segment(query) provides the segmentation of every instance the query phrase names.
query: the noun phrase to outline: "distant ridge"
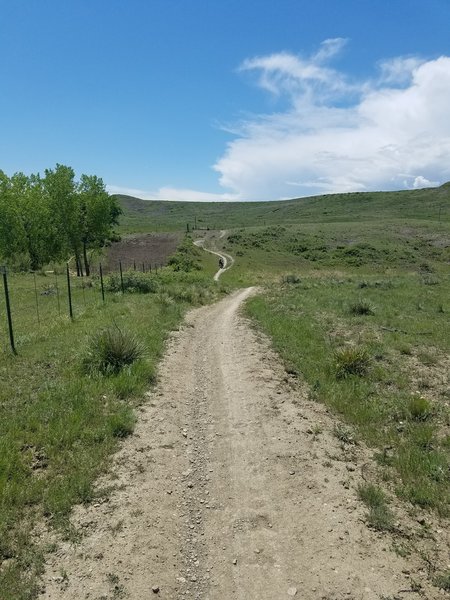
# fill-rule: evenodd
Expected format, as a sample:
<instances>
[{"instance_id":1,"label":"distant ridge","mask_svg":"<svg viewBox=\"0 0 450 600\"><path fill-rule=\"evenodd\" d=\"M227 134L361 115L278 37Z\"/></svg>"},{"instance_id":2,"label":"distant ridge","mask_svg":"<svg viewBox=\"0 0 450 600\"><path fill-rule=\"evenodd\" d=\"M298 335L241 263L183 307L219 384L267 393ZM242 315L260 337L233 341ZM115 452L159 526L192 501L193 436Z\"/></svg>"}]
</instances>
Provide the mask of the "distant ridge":
<instances>
[{"instance_id":1,"label":"distant ridge","mask_svg":"<svg viewBox=\"0 0 450 600\"><path fill-rule=\"evenodd\" d=\"M122 208L121 227L123 231L169 231L185 229L188 223L191 229L196 222L198 227L216 229L256 226L275 224L290 224L306 222L326 222L367 221L383 219L410 219L448 222L450 218L450 181L438 187L388 192L356 192L341 194L332 194L287 200L261 202L191 202L151 200L144 200L126 195L115 195Z\"/></svg>"}]
</instances>

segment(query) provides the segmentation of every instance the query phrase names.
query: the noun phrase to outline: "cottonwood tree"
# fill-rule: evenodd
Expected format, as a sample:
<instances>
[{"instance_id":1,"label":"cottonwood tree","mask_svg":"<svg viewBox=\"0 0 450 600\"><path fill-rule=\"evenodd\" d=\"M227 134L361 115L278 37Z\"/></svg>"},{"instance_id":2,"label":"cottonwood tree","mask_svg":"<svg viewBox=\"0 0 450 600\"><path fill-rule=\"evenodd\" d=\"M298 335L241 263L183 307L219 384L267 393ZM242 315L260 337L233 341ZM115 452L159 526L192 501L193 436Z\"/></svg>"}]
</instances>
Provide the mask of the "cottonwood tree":
<instances>
[{"instance_id":1,"label":"cottonwood tree","mask_svg":"<svg viewBox=\"0 0 450 600\"><path fill-rule=\"evenodd\" d=\"M81 236L84 264L86 275L90 275L90 265L88 255L88 248L97 249L103 247L107 241L111 239L114 225L118 224L118 218L121 213L121 210L116 201L107 193L102 179L94 175L89 176L83 174L78 185L78 195L80 206Z\"/></svg>"}]
</instances>

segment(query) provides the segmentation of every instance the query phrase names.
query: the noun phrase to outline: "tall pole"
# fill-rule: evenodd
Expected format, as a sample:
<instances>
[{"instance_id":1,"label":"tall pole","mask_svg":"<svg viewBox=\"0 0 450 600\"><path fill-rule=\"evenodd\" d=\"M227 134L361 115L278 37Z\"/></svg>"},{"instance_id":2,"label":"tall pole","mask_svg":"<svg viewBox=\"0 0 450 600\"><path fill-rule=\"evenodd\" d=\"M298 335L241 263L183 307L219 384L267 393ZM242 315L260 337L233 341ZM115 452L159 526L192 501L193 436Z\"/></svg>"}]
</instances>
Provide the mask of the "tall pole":
<instances>
[{"instance_id":1,"label":"tall pole","mask_svg":"<svg viewBox=\"0 0 450 600\"><path fill-rule=\"evenodd\" d=\"M68 262L66 266L67 283L68 293L69 313L71 319L73 319L73 309L72 302L71 289L70 278L69 267Z\"/></svg>"},{"instance_id":2,"label":"tall pole","mask_svg":"<svg viewBox=\"0 0 450 600\"><path fill-rule=\"evenodd\" d=\"M6 307L8 326L10 342L11 349L13 354L17 355L17 352L15 346L12 320L10 304L7 277L7 272L6 267L1 267L0 270L3 276L3 280L5 296Z\"/></svg>"}]
</instances>

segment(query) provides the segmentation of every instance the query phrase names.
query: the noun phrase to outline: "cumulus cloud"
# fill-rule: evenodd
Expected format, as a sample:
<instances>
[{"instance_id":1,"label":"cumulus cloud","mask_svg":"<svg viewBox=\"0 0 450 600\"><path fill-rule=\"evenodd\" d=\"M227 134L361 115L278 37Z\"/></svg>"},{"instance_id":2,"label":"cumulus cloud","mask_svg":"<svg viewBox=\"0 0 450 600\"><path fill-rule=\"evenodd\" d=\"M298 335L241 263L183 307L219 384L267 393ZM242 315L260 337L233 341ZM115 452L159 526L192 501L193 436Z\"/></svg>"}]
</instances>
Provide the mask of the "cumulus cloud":
<instances>
[{"instance_id":1,"label":"cumulus cloud","mask_svg":"<svg viewBox=\"0 0 450 600\"><path fill-rule=\"evenodd\" d=\"M306 59L286 52L246 59L239 71L256 75L257 85L278 97L283 96L289 98L289 109L284 112L256 116L239 123L233 129L236 136L213 167L219 175L221 186L231 191L232 199L270 199L333 192L426 187L450 179L450 57L445 56L432 60L425 60L414 57L398 57L379 63L378 75L370 79L356 81L326 64L345 48L346 39L336 38L324 42L316 53Z\"/></svg>"}]
</instances>

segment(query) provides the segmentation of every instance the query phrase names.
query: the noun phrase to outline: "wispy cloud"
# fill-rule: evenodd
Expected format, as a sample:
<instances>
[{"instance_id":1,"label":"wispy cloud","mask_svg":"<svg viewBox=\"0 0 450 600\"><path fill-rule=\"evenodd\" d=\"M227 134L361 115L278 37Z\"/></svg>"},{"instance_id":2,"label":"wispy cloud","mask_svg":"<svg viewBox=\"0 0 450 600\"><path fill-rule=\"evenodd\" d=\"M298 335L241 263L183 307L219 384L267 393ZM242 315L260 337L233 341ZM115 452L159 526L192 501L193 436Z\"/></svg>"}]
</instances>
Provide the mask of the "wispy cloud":
<instances>
[{"instance_id":1,"label":"wispy cloud","mask_svg":"<svg viewBox=\"0 0 450 600\"><path fill-rule=\"evenodd\" d=\"M307 59L286 52L244 60L239 70L256 74L258 86L276 96L286 96L290 102L290 108L285 112L256 116L243 121L234 127L236 137L213 167L220 175L220 184L241 199L264 199L332 192L384 189L426 187L450 179L450 112L450 57L445 56L429 61L415 57L397 57L380 63L377 77L357 81L325 64L345 47L345 40L337 38L324 42L316 53Z\"/></svg>"}]
</instances>

